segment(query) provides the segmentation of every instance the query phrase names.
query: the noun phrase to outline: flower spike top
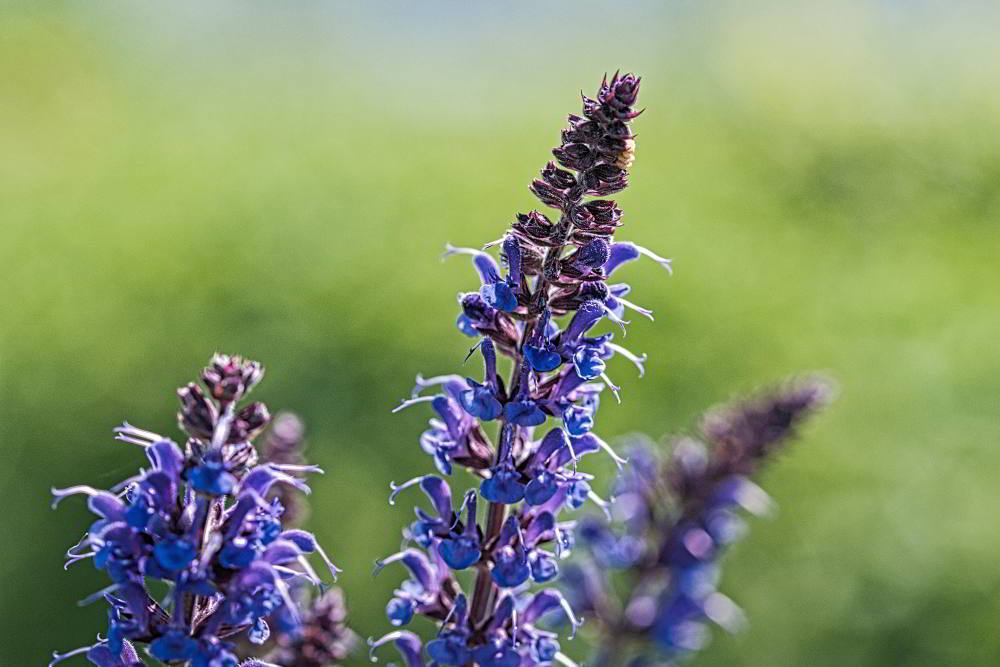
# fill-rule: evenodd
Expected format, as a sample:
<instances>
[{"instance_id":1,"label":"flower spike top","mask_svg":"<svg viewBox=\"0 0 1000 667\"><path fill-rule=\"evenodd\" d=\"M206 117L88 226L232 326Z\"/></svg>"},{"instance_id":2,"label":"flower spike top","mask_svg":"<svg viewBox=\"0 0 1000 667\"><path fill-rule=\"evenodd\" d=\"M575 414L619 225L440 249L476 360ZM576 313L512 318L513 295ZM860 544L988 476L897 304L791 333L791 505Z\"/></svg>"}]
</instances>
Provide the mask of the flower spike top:
<instances>
[{"instance_id":1,"label":"flower spike top","mask_svg":"<svg viewBox=\"0 0 1000 667\"><path fill-rule=\"evenodd\" d=\"M283 506L271 493L284 484L308 493L302 474L322 472L316 467L295 463L259 462L253 440L271 420L266 407L260 402L242 403L264 374L260 364L236 356L216 355L201 375L202 385L191 383L177 391L181 404L177 422L188 437L183 447L163 436L126 424L116 430L117 439L143 447L150 466L108 491L82 486L53 490L56 504L70 495L86 495L89 507L98 517L80 542L67 552L67 566L89 558L112 582L89 599L107 601L109 621L106 635L97 644L56 656L52 664L80 654L101 667L132 667L145 664L135 646L144 645L149 655L166 664L199 667L234 667L239 664L233 641L244 634L252 643L263 644L271 632L266 618L281 617L286 624L297 625L298 614L288 588L294 579L320 584L320 578L306 557L318 554L334 577L337 570L309 532L282 527ZM159 599L147 585L156 580L167 583L168 593ZM251 659L243 667L270 664Z\"/></svg>"},{"instance_id":2,"label":"flower spike top","mask_svg":"<svg viewBox=\"0 0 1000 667\"><path fill-rule=\"evenodd\" d=\"M640 438L629 451L630 461L615 484L617 522L610 524L599 517L582 518L576 532L587 557L576 560L563 581L568 597L595 627L600 650L593 663L597 667L615 667L619 665L672 665L706 645L710 624L735 632L745 624L743 612L726 596L718 591L719 560L726 547L747 532L740 512L761 515L772 507L769 497L752 479L764 463L793 438L799 425L829 401L831 385L820 378L794 380L749 400L738 401L708 413L701 426L704 442L691 438L675 439L671 456L662 464L652 443ZM612 579L610 571L622 572Z\"/></svg>"},{"instance_id":3,"label":"flower spike top","mask_svg":"<svg viewBox=\"0 0 1000 667\"><path fill-rule=\"evenodd\" d=\"M373 655L382 645L394 644L407 666L476 664L485 667L573 664L560 651L558 635L546 629L543 617L561 615L577 627L576 615L556 588L531 589L531 585L553 582L572 546L572 522L560 519L561 510L578 508L588 501L606 505L590 488L591 476L576 470L579 459L594 452L607 452L619 466L623 462L593 430L601 396L606 388L617 398L620 391L607 374L610 361L619 356L641 368L644 360L613 341L626 327L629 309L647 317L651 313L625 299L630 286L610 279L623 264L646 255L669 269L669 261L636 245L613 240L624 214L609 197L626 188L636 146L630 123L637 115L638 77L617 74L602 81L595 97L583 97L582 115L570 115L560 146L529 188L554 217L537 210L518 215L506 235L482 249L447 246L445 256L469 256L479 280L478 289L459 296L458 329L476 340L471 353L483 359L483 376L445 375L418 379L413 395L397 409L428 402L435 415L419 441L441 475L450 476L457 465L480 479L479 487L456 495L443 477L428 474L391 487L394 504L409 489L419 488L429 501L429 509L416 508L416 519L404 533L411 546L378 562L377 570L401 564L409 574L388 604L386 613L392 626L407 626L416 615L432 619L438 636L424 645L415 633L401 629L369 642ZM498 354L511 358L513 371L505 381L498 373ZM457 572L474 571L471 588L464 589ZM608 333L593 332L606 319L612 326ZM499 259L488 250L499 245Z\"/></svg>"}]
</instances>

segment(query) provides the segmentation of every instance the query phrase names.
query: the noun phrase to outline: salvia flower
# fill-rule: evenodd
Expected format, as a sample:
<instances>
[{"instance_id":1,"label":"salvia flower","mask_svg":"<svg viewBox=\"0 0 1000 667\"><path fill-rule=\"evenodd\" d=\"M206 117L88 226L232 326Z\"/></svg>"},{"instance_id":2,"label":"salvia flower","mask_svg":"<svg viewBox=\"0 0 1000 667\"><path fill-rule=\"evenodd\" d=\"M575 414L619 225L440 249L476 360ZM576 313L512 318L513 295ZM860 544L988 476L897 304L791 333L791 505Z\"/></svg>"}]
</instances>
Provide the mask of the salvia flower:
<instances>
[{"instance_id":1,"label":"salvia flower","mask_svg":"<svg viewBox=\"0 0 1000 667\"><path fill-rule=\"evenodd\" d=\"M586 555L569 567L564 582L567 595L585 617L595 619L601 650L594 664L600 666L670 664L704 647L710 625L717 625L734 632L744 624L743 612L718 589L719 559L725 548L746 533L741 513L763 514L772 506L768 495L751 479L768 459L795 435L798 425L827 402L831 392L827 381L811 378L792 381L748 400L736 402L707 413L701 427L703 439L685 438L674 439L671 456L662 463L652 442L639 438L629 450L629 464L622 469L614 487L615 521L593 516L580 520L576 533ZM608 574L620 570L624 584Z\"/></svg>"},{"instance_id":2,"label":"salvia flower","mask_svg":"<svg viewBox=\"0 0 1000 667\"><path fill-rule=\"evenodd\" d=\"M308 493L302 474L322 472L317 467L293 463L259 463L253 440L271 419L264 404L243 401L264 374L260 364L236 356L216 355L202 374L202 385L191 383L177 391L182 405L177 420L188 437L183 447L163 436L126 424L116 430L117 439L143 447L150 465L108 491L80 485L53 491L56 503L71 495L84 495L97 518L80 542L67 552L67 566L88 559L108 576L110 584L91 598L106 600L109 620L106 632L96 645L54 657L53 664L74 655L85 654L93 664L108 667L144 665L134 646L142 644L149 655L166 664L199 667L234 667L240 663L234 652L235 640L244 635L253 643L262 644L271 632L266 619L281 615L288 624L297 625L300 620L288 588L299 579L319 585L321 579L307 558L316 553L335 576L336 570L310 532L283 527L283 507L277 499L267 500L277 486L288 485ZM159 595L148 585L156 580L165 583L169 592ZM267 664L252 660L244 666Z\"/></svg>"},{"instance_id":3,"label":"salvia flower","mask_svg":"<svg viewBox=\"0 0 1000 667\"><path fill-rule=\"evenodd\" d=\"M477 664L483 667L523 667L571 661L560 652L560 637L545 628L544 618L562 616L577 626L576 615L556 588L532 589L533 584L549 585L558 575L560 562L572 547L572 522L560 517L564 509L577 509L589 500L606 506L591 488L592 477L576 469L581 457L604 451L620 466L623 462L593 430L601 395L607 390L617 398L620 389L609 379L609 362L620 356L641 368L644 359L616 343L617 332L594 333L606 321L624 333L628 310L647 316L649 312L625 299L630 286L608 280L622 264L646 254L669 269L669 261L633 244L615 242L614 234L623 221L620 207L606 197L625 189L636 146L629 123L637 116L638 77L618 74L603 81L595 98L584 97L582 115L571 115L559 146L530 189L555 215L551 218L540 210L518 215L508 233L484 249L447 246L445 255L469 256L479 281L475 290L459 295L458 330L477 340L470 354L482 358L483 374L418 377L412 396L399 407L428 403L435 414L419 443L444 477L460 466L480 479L479 487L455 494L442 475L425 475L392 487L391 503L410 488L422 490L430 509L416 508L416 519L404 533L410 546L378 562L377 570L398 564L409 573L385 608L391 625L402 628L418 615L433 620L438 635L424 645L415 633L400 629L370 642L372 651L392 643L408 666ZM498 374L498 355L510 357L512 372L506 380ZM458 574L473 572L471 589L464 588ZM499 246L499 259L489 249Z\"/></svg>"}]
</instances>

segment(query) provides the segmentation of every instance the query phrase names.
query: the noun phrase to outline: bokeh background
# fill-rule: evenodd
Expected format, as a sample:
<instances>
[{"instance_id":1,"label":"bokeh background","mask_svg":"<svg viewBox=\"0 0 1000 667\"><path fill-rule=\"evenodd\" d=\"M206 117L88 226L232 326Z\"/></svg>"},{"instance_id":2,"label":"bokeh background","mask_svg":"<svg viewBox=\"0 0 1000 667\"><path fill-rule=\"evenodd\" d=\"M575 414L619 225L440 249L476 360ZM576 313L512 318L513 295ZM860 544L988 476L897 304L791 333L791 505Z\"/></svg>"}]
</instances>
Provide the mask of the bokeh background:
<instances>
[{"instance_id":1,"label":"bokeh background","mask_svg":"<svg viewBox=\"0 0 1000 667\"><path fill-rule=\"evenodd\" d=\"M623 405L604 407L602 434L683 432L705 406L799 370L824 369L840 380L841 398L764 479L782 508L730 554L722 587L747 609L752 627L735 638L719 635L695 665L995 665L1000 654L1000 486L1000 263L1000 16L984 4L901 2L778 3L318 3L4 3L0 13L0 605L0 664L43 665L50 651L87 644L104 624L104 609L74 604L103 584L88 564L63 573L62 554L90 521L82 502L48 510L50 485L111 485L139 466L142 453L112 440L110 429L123 420L174 434L175 388L190 379L215 350L244 353L269 366L258 398L299 412L309 425L312 458L328 471L315 483L312 526L342 567L354 625L362 637L386 631L382 607L400 572L370 578L372 560L395 550L409 510L386 505L388 484L430 470L416 443L427 411L388 414L416 374L456 370L470 343L453 328L456 292L476 286L466 261L439 262L444 242L473 245L497 238L516 212L537 206L526 189L583 89L593 91L604 71L627 67L645 76L634 186L618 198L628 217L620 234L676 259L673 278L650 263L628 268L637 301L656 310L657 323L635 322L628 343L652 357L642 382L626 364L611 370L625 389Z\"/></svg>"}]
</instances>

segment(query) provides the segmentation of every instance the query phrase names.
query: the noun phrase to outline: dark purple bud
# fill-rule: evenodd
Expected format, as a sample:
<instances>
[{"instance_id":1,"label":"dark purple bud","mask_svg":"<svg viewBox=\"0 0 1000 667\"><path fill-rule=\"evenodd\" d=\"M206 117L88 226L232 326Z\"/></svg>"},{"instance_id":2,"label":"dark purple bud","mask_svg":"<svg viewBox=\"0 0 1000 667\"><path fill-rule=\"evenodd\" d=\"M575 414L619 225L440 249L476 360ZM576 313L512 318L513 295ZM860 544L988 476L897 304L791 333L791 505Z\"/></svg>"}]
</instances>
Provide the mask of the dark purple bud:
<instances>
[{"instance_id":1,"label":"dark purple bud","mask_svg":"<svg viewBox=\"0 0 1000 667\"><path fill-rule=\"evenodd\" d=\"M233 355L217 354L212 359L209 366L205 368L202 374L202 380L208 388L212 397L219 401L228 402L238 400L247 394L263 378L264 368L257 362Z\"/></svg>"},{"instance_id":2,"label":"dark purple bud","mask_svg":"<svg viewBox=\"0 0 1000 667\"><path fill-rule=\"evenodd\" d=\"M552 208L561 209L565 202L565 193L561 190L540 179L536 179L531 183L530 188L531 192L544 204Z\"/></svg>"},{"instance_id":3,"label":"dark purple bud","mask_svg":"<svg viewBox=\"0 0 1000 667\"><path fill-rule=\"evenodd\" d=\"M567 168L582 172L589 169L594 166L598 156L587 144L581 143L567 143L551 151L561 165Z\"/></svg>"},{"instance_id":4,"label":"dark purple bud","mask_svg":"<svg viewBox=\"0 0 1000 667\"><path fill-rule=\"evenodd\" d=\"M628 172L623 168L610 164L599 164L583 173L584 185L588 194L595 196L607 196L624 190L628 184Z\"/></svg>"},{"instance_id":5,"label":"dark purple bud","mask_svg":"<svg viewBox=\"0 0 1000 667\"><path fill-rule=\"evenodd\" d=\"M598 93L598 101L612 110L618 118L625 120L633 118L637 115L631 108L637 101L641 79L631 74L627 74L620 76L616 73L610 82L603 81Z\"/></svg>"},{"instance_id":6,"label":"dark purple bud","mask_svg":"<svg viewBox=\"0 0 1000 667\"><path fill-rule=\"evenodd\" d=\"M215 407L205 396L201 389L192 382L179 389L177 393L181 403L181 409L178 415L178 420L182 429L193 437L205 440L211 440L218 417L218 413Z\"/></svg>"},{"instance_id":7,"label":"dark purple bud","mask_svg":"<svg viewBox=\"0 0 1000 667\"><path fill-rule=\"evenodd\" d=\"M550 161L541 172L542 178L545 182L554 188L561 190L565 190L575 187L577 183L576 175L571 172L558 168L554 162Z\"/></svg>"},{"instance_id":8,"label":"dark purple bud","mask_svg":"<svg viewBox=\"0 0 1000 667\"><path fill-rule=\"evenodd\" d=\"M231 426L228 442L233 443L246 442L255 438L267 425L271 418L267 408L263 403L255 402L243 407L236 415Z\"/></svg>"},{"instance_id":9,"label":"dark purple bud","mask_svg":"<svg viewBox=\"0 0 1000 667\"><path fill-rule=\"evenodd\" d=\"M562 131L562 139L564 143L572 143L577 142L591 144L597 143L602 138L602 125L592 120L590 120L571 114L569 117L570 127Z\"/></svg>"},{"instance_id":10,"label":"dark purple bud","mask_svg":"<svg viewBox=\"0 0 1000 667\"><path fill-rule=\"evenodd\" d=\"M527 214L518 214L516 220L513 224L513 231L534 243L547 246L554 242L553 235L556 228L548 218L543 214L537 211L533 211Z\"/></svg>"}]
</instances>

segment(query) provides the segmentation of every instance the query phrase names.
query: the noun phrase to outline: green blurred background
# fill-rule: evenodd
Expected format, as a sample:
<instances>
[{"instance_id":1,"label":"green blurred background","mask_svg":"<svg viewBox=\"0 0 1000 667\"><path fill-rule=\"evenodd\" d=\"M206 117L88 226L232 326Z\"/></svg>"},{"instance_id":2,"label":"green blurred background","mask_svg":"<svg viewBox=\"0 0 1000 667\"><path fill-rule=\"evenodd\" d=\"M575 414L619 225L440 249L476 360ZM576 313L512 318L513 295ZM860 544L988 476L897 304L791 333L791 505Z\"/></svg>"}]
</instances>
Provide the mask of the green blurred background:
<instances>
[{"instance_id":1,"label":"green blurred background","mask_svg":"<svg viewBox=\"0 0 1000 667\"><path fill-rule=\"evenodd\" d=\"M310 426L311 457L328 471L315 485L312 526L341 565L354 625L363 637L387 630L382 607L401 572L370 576L372 560L395 550L410 510L386 505L387 485L431 469L416 443L428 411L388 414L416 374L458 369L469 344L453 327L456 292L476 285L466 261L438 262L445 241L472 246L499 237L514 213L537 206L525 186L544 162L580 89L594 90L603 72L621 67L643 74L644 102L632 188L619 197L628 224L619 234L676 259L672 278L650 263L628 268L637 301L656 310L657 322L635 322L627 342L652 356L643 381L625 364L611 369L625 389L623 405L603 409L602 434L687 430L705 406L801 369L825 369L841 382L841 398L764 480L782 508L730 554L722 587L747 609L752 627L736 638L717 634L700 665L995 665L1000 655L1000 489L1000 356L996 349L1000 320L1000 15L982 5L907 2L762 3L81 3L4 3L0 12L0 438L0 641L2 665L43 665L50 650L85 645L104 624L104 609L74 603L104 584L88 564L63 573L62 554L90 521L81 501L49 511L49 486L114 484L142 463L140 451L112 441L110 429L123 420L174 434L175 388L190 379L215 350L246 353L269 367L259 398L299 412Z\"/></svg>"}]
</instances>

